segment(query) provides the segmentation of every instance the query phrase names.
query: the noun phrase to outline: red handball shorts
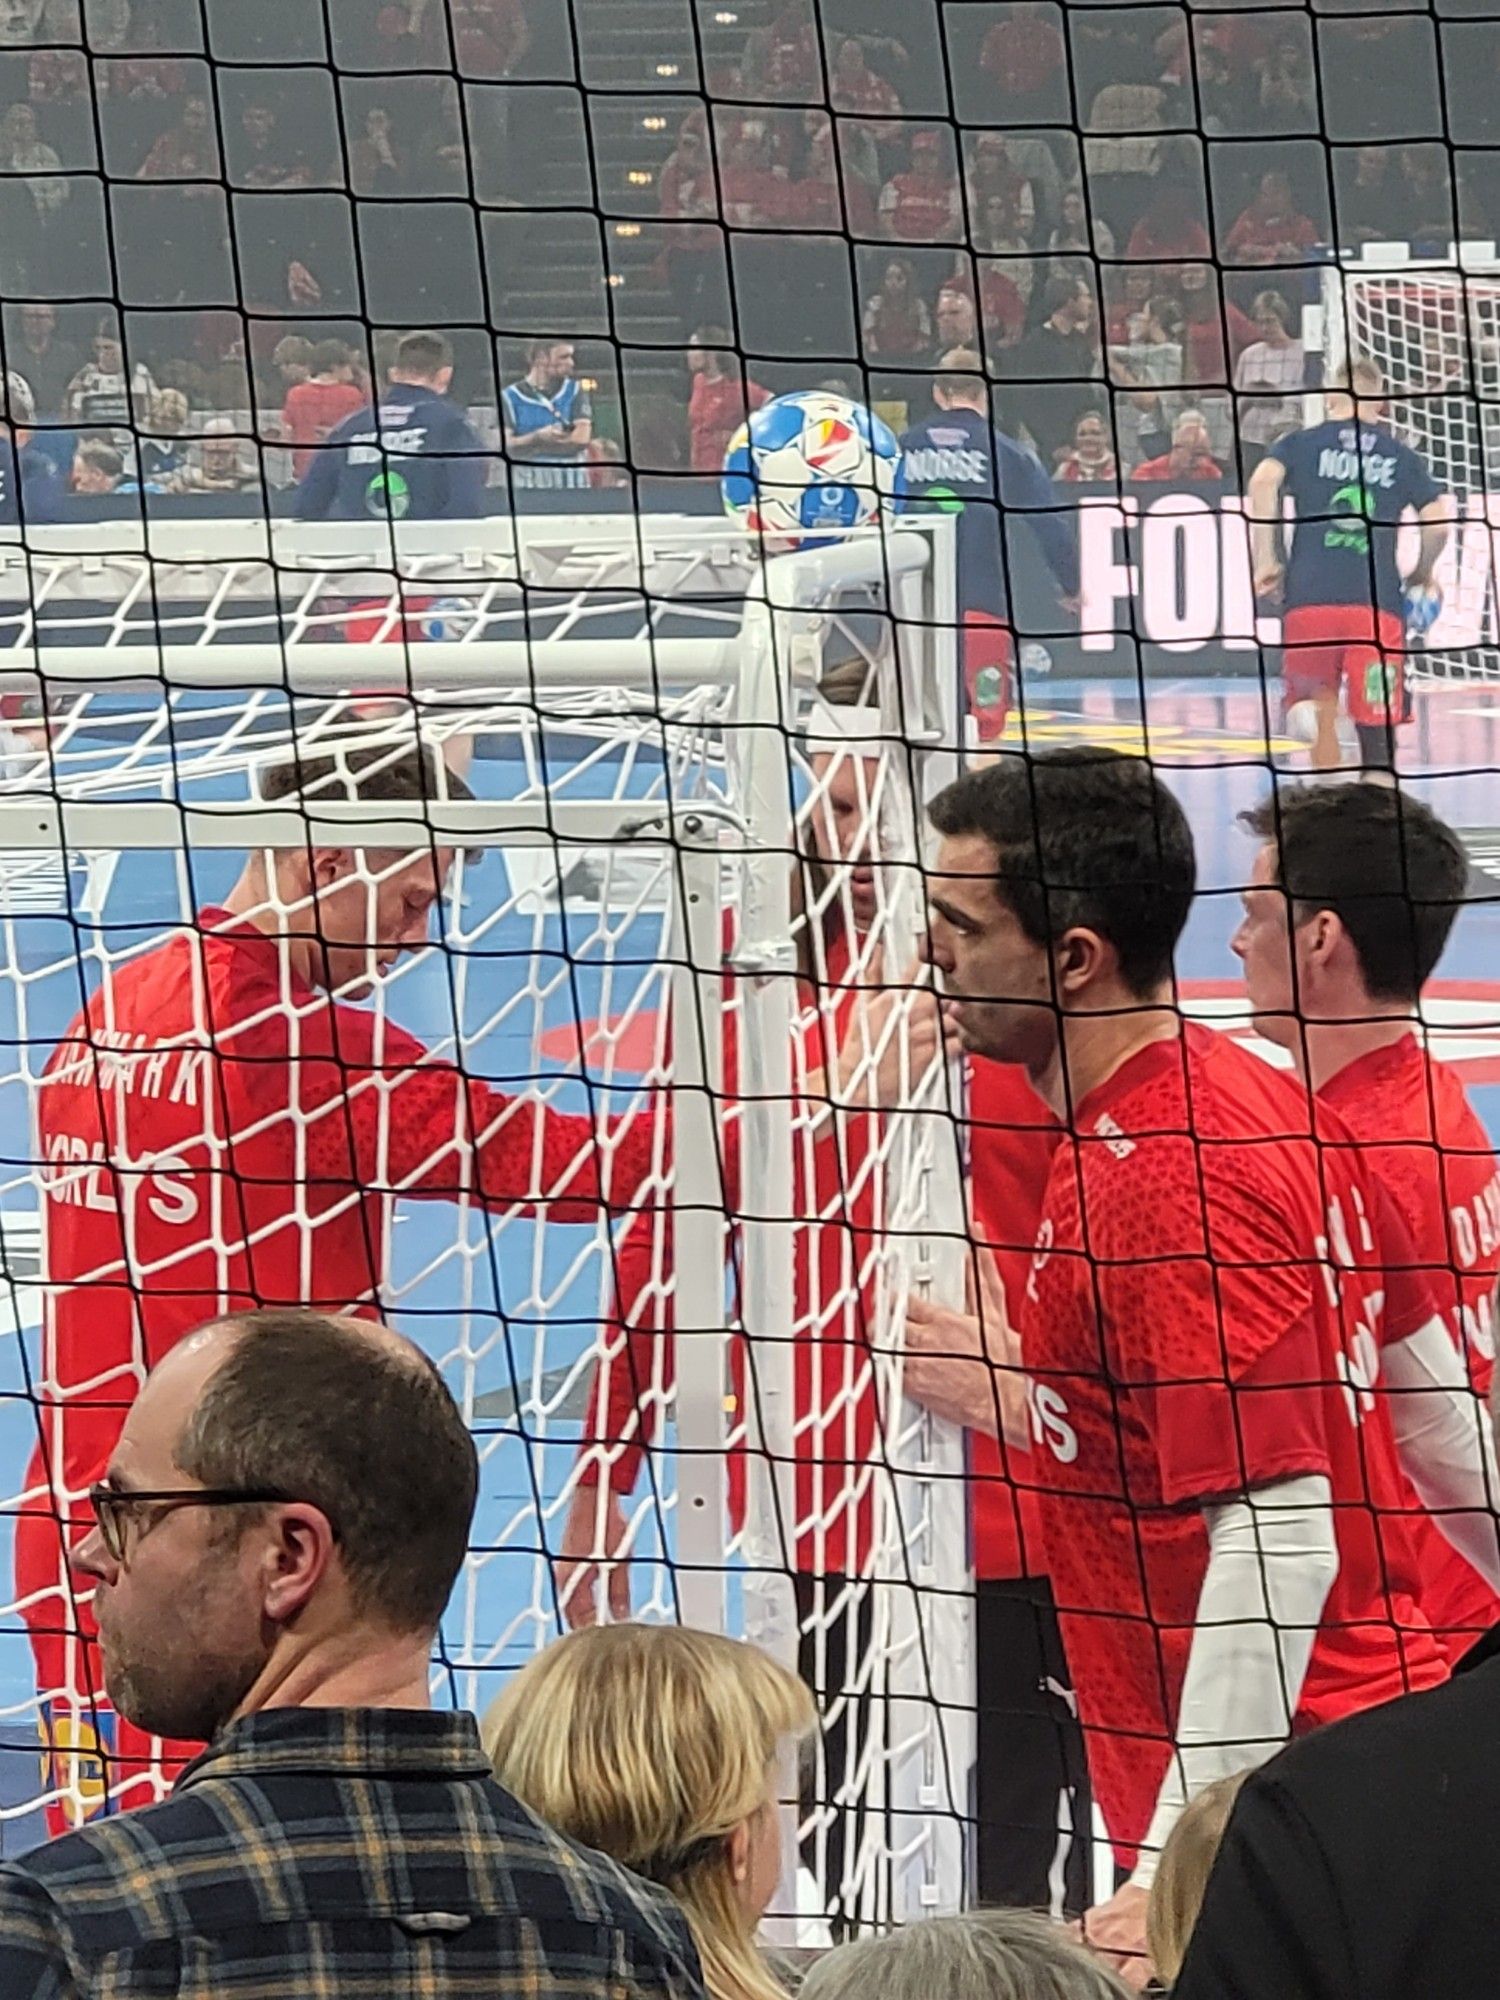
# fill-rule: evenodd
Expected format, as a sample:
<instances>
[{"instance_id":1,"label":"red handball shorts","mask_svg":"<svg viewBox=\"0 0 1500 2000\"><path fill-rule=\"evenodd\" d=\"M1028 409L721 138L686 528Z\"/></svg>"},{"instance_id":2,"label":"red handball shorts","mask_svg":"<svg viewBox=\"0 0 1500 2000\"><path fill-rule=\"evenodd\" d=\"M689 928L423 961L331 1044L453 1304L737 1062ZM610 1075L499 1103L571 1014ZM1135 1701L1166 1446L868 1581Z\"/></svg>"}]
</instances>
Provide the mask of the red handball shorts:
<instances>
[{"instance_id":1,"label":"red handball shorts","mask_svg":"<svg viewBox=\"0 0 1500 2000\"><path fill-rule=\"evenodd\" d=\"M1299 701L1344 691L1348 716L1358 725L1397 725L1408 719L1405 677L1405 631L1401 615L1361 605L1314 605L1289 608L1283 619L1283 660L1284 708L1289 708Z\"/></svg>"},{"instance_id":2,"label":"red handball shorts","mask_svg":"<svg viewBox=\"0 0 1500 2000\"><path fill-rule=\"evenodd\" d=\"M979 742L992 743L1003 735L1011 703L1014 650L1013 636L1008 626L993 614L971 610L963 615L962 656L968 712L974 719Z\"/></svg>"}]
</instances>

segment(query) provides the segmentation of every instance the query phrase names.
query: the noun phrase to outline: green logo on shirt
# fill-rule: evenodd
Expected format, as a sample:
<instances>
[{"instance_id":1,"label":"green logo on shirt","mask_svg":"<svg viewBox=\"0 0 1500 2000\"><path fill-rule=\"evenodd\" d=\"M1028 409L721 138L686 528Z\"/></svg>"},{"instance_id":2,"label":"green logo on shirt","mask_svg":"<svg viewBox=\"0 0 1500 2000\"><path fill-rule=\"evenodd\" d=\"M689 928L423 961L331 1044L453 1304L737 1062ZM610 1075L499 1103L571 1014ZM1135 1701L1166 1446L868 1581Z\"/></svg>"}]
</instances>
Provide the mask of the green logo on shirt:
<instances>
[{"instance_id":1,"label":"green logo on shirt","mask_svg":"<svg viewBox=\"0 0 1500 2000\"><path fill-rule=\"evenodd\" d=\"M1337 489L1330 498L1330 511L1333 518L1326 527L1323 539L1325 550L1346 549L1362 555L1369 554L1370 540L1367 523L1375 517L1379 498L1373 489L1359 482L1353 482Z\"/></svg>"},{"instance_id":2,"label":"green logo on shirt","mask_svg":"<svg viewBox=\"0 0 1500 2000\"><path fill-rule=\"evenodd\" d=\"M399 472L388 470L371 479L366 489L366 505L368 513L379 518L400 519L405 517L410 510L411 496L407 482Z\"/></svg>"}]
</instances>

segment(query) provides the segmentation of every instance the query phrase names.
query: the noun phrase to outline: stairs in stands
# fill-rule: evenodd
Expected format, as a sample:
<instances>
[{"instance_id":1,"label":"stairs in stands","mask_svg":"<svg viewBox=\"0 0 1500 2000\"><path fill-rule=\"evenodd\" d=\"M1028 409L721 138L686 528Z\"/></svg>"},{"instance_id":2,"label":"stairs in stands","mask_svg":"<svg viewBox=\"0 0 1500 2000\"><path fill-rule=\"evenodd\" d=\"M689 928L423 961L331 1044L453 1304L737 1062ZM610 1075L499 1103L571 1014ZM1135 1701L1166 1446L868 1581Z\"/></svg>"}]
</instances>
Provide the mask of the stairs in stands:
<instances>
[{"instance_id":1,"label":"stairs in stands","mask_svg":"<svg viewBox=\"0 0 1500 2000\"><path fill-rule=\"evenodd\" d=\"M516 210L502 212L493 224L492 266L501 272L495 311L516 342L555 332L590 340L610 338L624 348L630 398L683 398L682 336L658 267L659 178L683 118L702 98L702 74L738 60L747 35L776 11L769 0L573 0L573 25L582 92L568 85L515 92L510 153Z\"/></svg>"}]
</instances>

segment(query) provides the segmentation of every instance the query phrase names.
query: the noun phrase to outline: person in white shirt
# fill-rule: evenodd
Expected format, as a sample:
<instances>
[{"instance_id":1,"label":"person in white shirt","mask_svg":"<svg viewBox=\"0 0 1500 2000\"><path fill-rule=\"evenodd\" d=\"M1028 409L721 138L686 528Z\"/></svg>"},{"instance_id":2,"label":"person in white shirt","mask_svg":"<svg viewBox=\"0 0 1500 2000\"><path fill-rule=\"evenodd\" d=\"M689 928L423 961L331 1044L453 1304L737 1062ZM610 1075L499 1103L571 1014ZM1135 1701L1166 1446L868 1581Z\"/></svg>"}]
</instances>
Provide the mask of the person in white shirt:
<instances>
[{"instance_id":1,"label":"person in white shirt","mask_svg":"<svg viewBox=\"0 0 1500 2000\"><path fill-rule=\"evenodd\" d=\"M1283 296L1269 289L1255 297L1251 314L1259 337L1240 354L1234 376L1242 470L1248 478L1273 444L1302 425L1301 393L1306 374L1303 344L1290 334L1290 310Z\"/></svg>"}]
</instances>

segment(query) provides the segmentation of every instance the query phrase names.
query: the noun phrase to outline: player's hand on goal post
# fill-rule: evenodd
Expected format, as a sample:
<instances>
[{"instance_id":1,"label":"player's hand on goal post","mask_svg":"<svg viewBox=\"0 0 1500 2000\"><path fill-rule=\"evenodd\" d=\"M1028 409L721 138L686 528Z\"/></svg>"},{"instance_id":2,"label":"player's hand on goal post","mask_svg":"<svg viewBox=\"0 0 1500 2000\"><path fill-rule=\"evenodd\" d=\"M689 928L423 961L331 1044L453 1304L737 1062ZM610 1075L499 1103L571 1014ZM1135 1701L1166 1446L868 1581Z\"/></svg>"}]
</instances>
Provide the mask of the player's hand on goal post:
<instances>
[{"instance_id":1,"label":"player's hand on goal post","mask_svg":"<svg viewBox=\"0 0 1500 2000\"><path fill-rule=\"evenodd\" d=\"M885 985L882 952L873 955L868 981L837 1054L834 1101L879 1109L900 1108L921 1090L935 1063L954 1060L960 1052L959 1032L946 1003L926 983L929 968L915 960L899 981Z\"/></svg>"},{"instance_id":2,"label":"player's hand on goal post","mask_svg":"<svg viewBox=\"0 0 1500 2000\"><path fill-rule=\"evenodd\" d=\"M631 1576L626 1518L621 1501L607 1481L587 1481L575 1489L564 1526L559 1556L554 1571L561 1616L567 1627L575 1630L597 1624L606 1606L611 1621L627 1621L631 1613Z\"/></svg>"},{"instance_id":3,"label":"player's hand on goal post","mask_svg":"<svg viewBox=\"0 0 1500 2000\"><path fill-rule=\"evenodd\" d=\"M1019 1338L1010 1324L1001 1277L990 1249L976 1246L969 1258L966 1275L966 1310L961 1312L914 1294L907 1300L903 1389L914 1400L950 1422L1000 1436L1011 1446L1029 1450L1031 1442Z\"/></svg>"}]
</instances>

